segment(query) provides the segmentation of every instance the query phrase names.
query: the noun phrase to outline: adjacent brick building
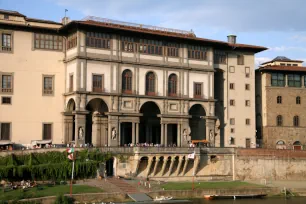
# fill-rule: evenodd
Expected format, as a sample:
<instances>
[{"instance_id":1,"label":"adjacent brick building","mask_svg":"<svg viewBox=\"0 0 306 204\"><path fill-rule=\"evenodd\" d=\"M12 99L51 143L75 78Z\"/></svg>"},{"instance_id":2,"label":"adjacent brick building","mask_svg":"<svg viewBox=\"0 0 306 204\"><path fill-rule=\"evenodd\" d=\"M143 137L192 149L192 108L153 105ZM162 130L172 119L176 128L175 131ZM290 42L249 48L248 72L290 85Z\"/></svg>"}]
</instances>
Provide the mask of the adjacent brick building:
<instances>
[{"instance_id":1,"label":"adjacent brick building","mask_svg":"<svg viewBox=\"0 0 306 204\"><path fill-rule=\"evenodd\" d=\"M258 144L265 148L294 149L303 149L303 146L306 145L306 78L306 67L302 66L303 61L297 60L292 60L285 57L277 57L271 61L262 64L260 68L256 70L256 118L257 140Z\"/></svg>"}]
</instances>

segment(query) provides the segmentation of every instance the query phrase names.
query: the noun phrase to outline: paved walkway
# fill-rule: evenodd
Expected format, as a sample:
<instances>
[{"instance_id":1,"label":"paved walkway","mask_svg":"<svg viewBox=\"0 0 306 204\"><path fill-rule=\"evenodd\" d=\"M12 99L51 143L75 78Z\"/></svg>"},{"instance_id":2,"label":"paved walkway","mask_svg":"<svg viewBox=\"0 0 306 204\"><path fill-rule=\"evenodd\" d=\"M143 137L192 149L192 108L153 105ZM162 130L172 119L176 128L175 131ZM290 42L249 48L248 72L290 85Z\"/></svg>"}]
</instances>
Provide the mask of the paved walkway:
<instances>
[{"instance_id":1,"label":"paved walkway","mask_svg":"<svg viewBox=\"0 0 306 204\"><path fill-rule=\"evenodd\" d=\"M302 189L306 189L306 182L304 181L275 181L267 180L266 183L267 186L274 187L282 188L286 187L287 188ZM264 180L260 181L246 181L246 182L258 184L265 185L265 184Z\"/></svg>"}]
</instances>

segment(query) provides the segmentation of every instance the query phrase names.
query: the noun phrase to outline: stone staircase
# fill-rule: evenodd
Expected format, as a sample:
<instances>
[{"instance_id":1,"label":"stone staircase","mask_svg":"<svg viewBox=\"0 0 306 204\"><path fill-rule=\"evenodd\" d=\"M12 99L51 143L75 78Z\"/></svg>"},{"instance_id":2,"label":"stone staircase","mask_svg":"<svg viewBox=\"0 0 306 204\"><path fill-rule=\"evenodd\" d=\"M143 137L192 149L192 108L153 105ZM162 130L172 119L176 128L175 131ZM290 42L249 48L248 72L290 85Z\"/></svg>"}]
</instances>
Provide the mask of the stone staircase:
<instances>
[{"instance_id":1,"label":"stone staircase","mask_svg":"<svg viewBox=\"0 0 306 204\"><path fill-rule=\"evenodd\" d=\"M137 188L129 184L123 180L122 179L114 178L108 178L106 181L112 185L116 186L120 192L123 192L129 194L137 193L139 192Z\"/></svg>"}]
</instances>

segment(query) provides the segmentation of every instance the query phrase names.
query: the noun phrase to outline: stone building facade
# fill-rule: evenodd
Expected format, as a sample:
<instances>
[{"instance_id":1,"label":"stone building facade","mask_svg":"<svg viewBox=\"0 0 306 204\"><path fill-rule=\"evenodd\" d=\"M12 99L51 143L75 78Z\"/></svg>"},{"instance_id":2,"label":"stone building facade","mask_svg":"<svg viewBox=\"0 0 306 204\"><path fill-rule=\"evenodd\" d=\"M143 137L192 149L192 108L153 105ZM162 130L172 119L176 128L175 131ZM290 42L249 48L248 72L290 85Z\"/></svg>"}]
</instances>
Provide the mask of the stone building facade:
<instances>
[{"instance_id":1,"label":"stone building facade","mask_svg":"<svg viewBox=\"0 0 306 204\"><path fill-rule=\"evenodd\" d=\"M306 97L306 91L305 87L306 83L306 68L302 66L303 61L297 60L291 60L285 57L277 57L269 62L264 63L260 68L256 70L256 125L258 142L265 148L294 149L303 149L303 147L306 143L306 111L305 113L306 105L304 100Z\"/></svg>"},{"instance_id":2,"label":"stone building facade","mask_svg":"<svg viewBox=\"0 0 306 204\"><path fill-rule=\"evenodd\" d=\"M0 59L4 63L0 70L2 87L1 91L2 103L0 107L1 140L20 144L41 143L65 144L70 143L82 144L91 143L95 146L120 146L139 143L151 143L165 145L187 146L190 139L206 139L214 146L220 146L219 124L215 112L215 69L223 55L214 56L215 51L230 52L235 57L236 51L246 56L246 63L252 63L254 53L264 50L263 47L198 38L191 32L118 22L97 18L89 18L78 21L69 21L66 17L61 23L29 18L17 12L1 10L0 15L0 31L2 35Z\"/></svg>"}]
</instances>

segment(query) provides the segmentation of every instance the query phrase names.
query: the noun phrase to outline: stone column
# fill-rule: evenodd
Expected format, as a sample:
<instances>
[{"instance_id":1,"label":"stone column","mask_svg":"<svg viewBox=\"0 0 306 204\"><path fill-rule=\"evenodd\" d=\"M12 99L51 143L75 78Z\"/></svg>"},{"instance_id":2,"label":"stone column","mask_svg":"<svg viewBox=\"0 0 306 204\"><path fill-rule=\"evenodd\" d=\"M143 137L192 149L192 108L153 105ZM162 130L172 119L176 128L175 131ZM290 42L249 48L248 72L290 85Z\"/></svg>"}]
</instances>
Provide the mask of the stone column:
<instances>
[{"instance_id":1,"label":"stone column","mask_svg":"<svg viewBox=\"0 0 306 204\"><path fill-rule=\"evenodd\" d=\"M210 146L213 147L215 146L215 120L211 118L206 118L206 141L207 139L210 143Z\"/></svg>"},{"instance_id":2,"label":"stone column","mask_svg":"<svg viewBox=\"0 0 306 204\"><path fill-rule=\"evenodd\" d=\"M155 176L159 162L160 162L160 157L156 157L156 161L153 172L153 176Z\"/></svg>"},{"instance_id":3,"label":"stone column","mask_svg":"<svg viewBox=\"0 0 306 204\"><path fill-rule=\"evenodd\" d=\"M194 160L194 164L193 169L194 176L196 176L198 167L200 163L200 155L196 155Z\"/></svg>"},{"instance_id":4,"label":"stone column","mask_svg":"<svg viewBox=\"0 0 306 204\"><path fill-rule=\"evenodd\" d=\"M304 85L305 80L305 76L303 74L301 79L302 81L301 85L302 83L302 88L305 88L305 83Z\"/></svg>"},{"instance_id":5,"label":"stone column","mask_svg":"<svg viewBox=\"0 0 306 204\"><path fill-rule=\"evenodd\" d=\"M164 125L165 124L161 123L161 145L164 145Z\"/></svg>"},{"instance_id":6,"label":"stone column","mask_svg":"<svg viewBox=\"0 0 306 204\"><path fill-rule=\"evenodd\" d=\"M73 131L76 131L74 130L73 129L73 116L63 116L64 118L64 141L62 141L66 144L72 141L73 141Z\"/></svg>"},{"instance_id":7,"label":"stone column","mask_svg":"<svg viewBox=\"0 0 306 204\"><path fill-rule=\"evenodd\" d=\"M136 123L136 144L139 143L139 123Z\"/></svg>"},{"instance_id":8,"label":"stone column","mask_svg":"<svg viewBox=\"0 0 306 204\"><path fill-rule=\"evenodd\" d=\"M164 142L166 148L168 145L168 131L167 130L168 124L165 124L165 137Z\"/></svg>"},{"instance_id":9,"label":"stone column","mask_svg":"<svg viewBox=\"0 0 306 204\"><path fill-rule=\"evenodd\" d=\"M117 136L118 135L117 137L118 141L117 145L120 146L121 144L121 133L122 135L121 130L121 122L119 122L118 127L117 131L118 129L117 133L118 132ZM124 136L124 135L123 134L123 136Z\"/></svg>"},{"instance_id":10,"label":"stone column","mask_svg":"<svg viewBox=\"0 0 306 204\"><path fill-rule=\"evenodd\" d=\"M161 171L161 176L165 175L164 174L164 170L165 171L168 160L169 159L165 160L164 158L163 163L163 165Z\"/></svg>"},{"instance_id":11,"label":"stone column","mask_svg":"<svg viewBox=\"0 0 306 204\"><path fill-rule=\"evenodd\" d=\"M96 147L97 147L101 146L101 142L100 129L100 124L101 126L99 119L100 118L96 115L93 115L92 123L93 121L92 128L92 144Z\"/></svg>"},{"instance_id":12,"label":"stone column","mask_svg":"<svg viewBox=\"0 0 306 204\"><path fill-rule=\"evenodd\" d=\"M285 87L288 87L288 76L289 75L285 74ZM271 78L272 79L272 75ZM272 82L272 80L270 81Z\"/></svg>"},{"instance_id":13,"label":"stone column","mask_svg":"<svg viewBox=\"0 0 306 204\"><path fill-rule=\"evenodd\" d=\"M133 121L132 126L132 144L135 144L135 124Z\"/></svg>"},{"instance_id":14,"label":"stone column","mask_svg":"<svg viewBox=\"0 0 306 204\"><path fill-rule=\"evenodd\" d=\"M178 176L182 165L183 159L183 157L179 157L179 161L178 166L176 172L176 176Z\"/></svg>"},{"instance_id":15,"label":"stone column","mask_svg":"<svg viewBox=\"0 0 306 204\"><path fill-rule=\"evenodd\" d=\"M185 175L188 164L189 160L187 157L186 159L187 155L185 158L185 163L183 169L182 176L184 176Z\"/></svg>"},{"instance_id":16,"label":"stone column","mask_svg":"<svg viewBox=\"0 0 306 204\"><path fill-rule=\"evenodd\" d=\"M181 128L181 124L178 123L177 126L177 147L181 147L181 135L182 133Z\"/></svg>"},{"instance_id":17,"label":"stone column","mask_svg":"<svg viewBox=\"0 0 306 204\"><path fill-rule=\"evenodd\" d=\"M150 170L152 166L153 162L153 157L149 157L148 163L148 167L146 175L147 178L149 176Z\"/></svg>"}]
</instances>

